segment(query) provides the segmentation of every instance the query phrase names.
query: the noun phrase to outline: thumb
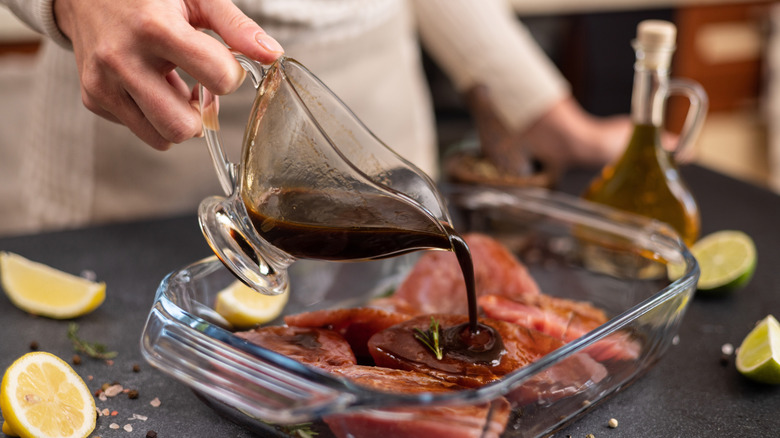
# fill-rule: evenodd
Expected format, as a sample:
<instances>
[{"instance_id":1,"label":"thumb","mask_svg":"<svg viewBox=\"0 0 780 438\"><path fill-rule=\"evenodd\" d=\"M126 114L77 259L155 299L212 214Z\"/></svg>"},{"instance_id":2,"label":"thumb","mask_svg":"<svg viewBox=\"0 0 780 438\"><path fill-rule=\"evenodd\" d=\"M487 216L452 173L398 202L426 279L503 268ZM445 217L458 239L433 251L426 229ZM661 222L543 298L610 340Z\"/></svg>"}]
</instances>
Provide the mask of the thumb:
<instances>
[{"instance_id":1,"label":"thumb","mask_svg":"<svg viewBox=\"0 0 780 438\"><path fill-rule=\"evenodd\" d=\"M199 2L199 8L206 26L218 34L228 46L262 63L271 63L284 53L282 46L272 37L265 32L257 23L247 16L230 0L204 0Z\"/></svg>"}]
</instances>

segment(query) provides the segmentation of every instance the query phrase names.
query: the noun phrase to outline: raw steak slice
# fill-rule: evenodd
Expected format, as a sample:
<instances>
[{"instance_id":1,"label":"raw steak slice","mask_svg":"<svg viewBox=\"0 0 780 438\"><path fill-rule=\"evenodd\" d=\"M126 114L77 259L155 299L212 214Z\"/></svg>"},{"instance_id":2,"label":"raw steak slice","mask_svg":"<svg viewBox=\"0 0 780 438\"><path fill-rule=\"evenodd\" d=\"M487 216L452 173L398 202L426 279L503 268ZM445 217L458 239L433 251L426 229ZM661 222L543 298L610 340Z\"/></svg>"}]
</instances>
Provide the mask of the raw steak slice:
<instances>
[{"instance_id":1,"label":"raw steak slice","mask_svg":"<svg viewBox=\"0 0 780 438\"><path fill-rule=\"evenodd\" d=\"M501 398L492 402L475 405L448 405L427 407L422 406L376 409L329 416L324 419L336 437L343 438L374 438L378 436L385 438L445 437L450 438L497 438L505 430L510 411L510 405L506 399ZM334 370L335 374L341 375L359 384L382 391L412 394L429 392L437 393L463 389L457 385L415 372L375 367L352 366Z\"/></svg>"},{"instance_id":2,"label":"raw steak slice","mask_svg":"<svg viewBox=\"0 0 780 438\"><path fill-rule=\"evenodd\" d=\"M483 296L478 299L478 304L487 317L512 323L542 332L566 342L575 340L608 321L604 312L588 303L548 296L541 294L536 296L531 296L513 299L495 295ZM585 350L589 355L598 361L615 360L636 360L641 352L641 345L626 332L617 332L599 341Z\"/></svg>"},{"instance_id":3,"label":"raw steak slice","mask_svg":"<svg viewBox=\"0 0 780 438\"><path fill-rule=\"evenodd\" d=\"M446 313L451 314L466 314L468 310L464 278L455 255L448 251L432 251L423 255L391 298L398 301L398 309L414 309L416 314ZM539 287L528 272L525 266L498 241L484 234L473 233L463 236L470 249L474 266L477 296L493 294L511 297L519 297L539 294Z\"/></svg>"},{"instance_id":4,"label":"raw steak slice","mask_svg":"<svg viewBox=\"0 0 780 438\"><path fill-rule=\"evenodd\" d=\"M326 329L277 326L267 326L248 331L235 333L236 335L252 343L284 355L303 363L330 371L335 367L351 366L356 364L356 358L349 345L342 336L335 332Z\"/></svg>"},{"instance_id":5,"label":"raw steak slice","mask_svg":"<svg viewBox=\"0 0 780 438\"><path fill-rule=\"evenodd\" d=\"M340 334L350 345L357 358L370 358L367 347L368 339L376 333L410 318L407 314L392 312L374 308L364 307L360 308L350 308L330 310L322 310L286 316L285 323L290 326L320 328L332 330Z\"/></svg>"}]
</instances>

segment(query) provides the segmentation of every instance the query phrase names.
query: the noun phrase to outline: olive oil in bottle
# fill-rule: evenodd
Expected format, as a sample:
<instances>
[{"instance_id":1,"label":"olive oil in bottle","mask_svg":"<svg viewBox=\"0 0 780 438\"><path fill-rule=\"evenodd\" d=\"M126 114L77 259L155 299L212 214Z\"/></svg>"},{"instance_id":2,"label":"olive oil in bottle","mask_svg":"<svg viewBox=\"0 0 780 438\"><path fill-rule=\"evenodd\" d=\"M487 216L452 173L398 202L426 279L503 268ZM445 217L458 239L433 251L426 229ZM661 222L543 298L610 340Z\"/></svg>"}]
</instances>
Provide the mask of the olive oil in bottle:
<instances>
[{"instance_id":1,"label":"olive oil in bottle","mask_svg":"<svg viewBox=\"0 0 780 438\"><path fill-rule=\"evenodd\" d=\"M672 23L655 20L650 20L639 23L637 37L633 45L636 52L635 72L631 114L635 129L621 158L605 167L583 195L585 199L663 221L675 229L687 245L693 244L700 235L700 219L698 207L691 192L681 179L674 157L695 140L707 110L707 95L699 85L687 80L669 79L669 67L675 47L676 29ZM671 94L681 94L690 100L689 112L679 138L679 144L673 152L665 150L661 141L666 100Z\"/></svg>"}]
</instances>

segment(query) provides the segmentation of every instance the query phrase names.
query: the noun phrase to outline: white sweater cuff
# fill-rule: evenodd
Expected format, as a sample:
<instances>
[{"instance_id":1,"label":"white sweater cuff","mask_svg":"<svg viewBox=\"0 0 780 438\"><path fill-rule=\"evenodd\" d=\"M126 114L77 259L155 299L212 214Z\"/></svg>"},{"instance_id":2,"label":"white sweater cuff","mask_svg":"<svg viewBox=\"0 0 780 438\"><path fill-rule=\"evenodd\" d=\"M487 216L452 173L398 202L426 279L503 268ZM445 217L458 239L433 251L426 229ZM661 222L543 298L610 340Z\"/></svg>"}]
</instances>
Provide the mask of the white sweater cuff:
<instances>
[{"instance_id":1,"label":"white sweater cuff","mask_svg":"<svg viewBox=\"0 0 780 438\"><path fill-rule=\"evenodd\" d=\"M6 4L16 16L36 31L48 37L62 47L67 49L72 50L72 45L70 40L61 31L57 25L53 7L54 0L0 0L0 2Z\"/></svg>"}]
</instances>

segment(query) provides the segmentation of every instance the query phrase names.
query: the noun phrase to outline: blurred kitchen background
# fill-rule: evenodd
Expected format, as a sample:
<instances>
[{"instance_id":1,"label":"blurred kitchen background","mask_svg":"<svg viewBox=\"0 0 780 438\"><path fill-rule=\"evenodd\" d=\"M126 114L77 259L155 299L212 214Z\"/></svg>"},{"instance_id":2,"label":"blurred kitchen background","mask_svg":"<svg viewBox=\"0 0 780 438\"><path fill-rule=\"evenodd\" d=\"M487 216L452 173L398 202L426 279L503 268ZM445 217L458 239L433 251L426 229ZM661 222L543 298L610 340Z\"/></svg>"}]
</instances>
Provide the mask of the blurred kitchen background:
<instances>
[{"instance_id":1,"label":"blurred kitchen background","mask_svg":"<svg viewBox=\"0 0 780 438\"><path fill-rule=\"evenodd\" d=\"M780 130L776 122L780 120L780 8L775 1L701 0L512 0L518 15L571 83L576 97L587 110L596 115L608 115L629 112L633 70L634 52L629 42L635 35L637 23L645 19L663 19L675 22L678 27L678 46L673 65L673 76L692 78L701 83L710 96L710 113L696 146L696 163L760 186L780 192ZM27 74L34 60L38 36L16 20L6 9L0 7L0 133L25 123L25 97L32 84ZM440 141L443 149L473 134L468 111L461 98L432 63L427 62L439 123ZM672 101L669 110L670 120L681 120L686 103ZM17 153L23 153L24 145L19 145ZM678 123L671 123L672 129L679 128Z\"/></svg>"}]
</instances>

